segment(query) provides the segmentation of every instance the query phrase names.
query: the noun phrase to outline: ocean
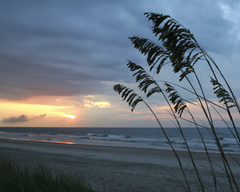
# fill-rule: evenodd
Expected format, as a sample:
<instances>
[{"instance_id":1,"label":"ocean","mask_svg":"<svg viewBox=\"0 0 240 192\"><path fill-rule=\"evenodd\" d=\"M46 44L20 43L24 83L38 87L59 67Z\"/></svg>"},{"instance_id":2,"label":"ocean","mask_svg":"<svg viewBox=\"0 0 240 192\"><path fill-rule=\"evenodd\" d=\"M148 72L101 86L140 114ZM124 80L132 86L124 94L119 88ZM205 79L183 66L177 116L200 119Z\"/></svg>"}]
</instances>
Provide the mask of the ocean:
<instances>
[{"instance_id":1,"label":"ocean","mask_svg":"<svg viewBox=\"0 0 240 192\"><path fill-rule=\"evenodd\" d=\"M59 142L69 144L81 144L113 146L132 147L143 148L166 149L170 149L168 142L160 128L70 128L48 128L44 127L42 128L30 127L26 128L14 127L0 127L0 138L5 138L21 140L39 141L50 142ZM218 137L224 150L228 152L239 153L240 149L230 130L226 128L218 128L216 129ZM192 128L182 128L183 132L186 138L188 144L191 150L196 151L204 151L203 145L196 129ZM186 146L184 140L179 132L178 128L166 128L165 130L170 139L171 142L176 150L186 150ZM217 152L217 147L208 129L200 128L201 132L204 138L206 144L209 151Z\"/></svg>"}]
</instances>

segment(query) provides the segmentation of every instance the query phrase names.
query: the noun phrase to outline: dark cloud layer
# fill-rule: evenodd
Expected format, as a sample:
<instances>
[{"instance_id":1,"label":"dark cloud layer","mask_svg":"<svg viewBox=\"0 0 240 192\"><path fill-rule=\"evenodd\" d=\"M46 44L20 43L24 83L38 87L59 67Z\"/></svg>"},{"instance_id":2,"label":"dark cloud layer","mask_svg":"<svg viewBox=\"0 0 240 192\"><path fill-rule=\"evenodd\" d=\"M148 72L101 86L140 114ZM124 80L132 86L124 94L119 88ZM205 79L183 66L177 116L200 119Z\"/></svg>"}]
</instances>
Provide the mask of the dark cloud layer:
<instances>
[{"instance_id":1,"label":"dark cloud layer","mask_svg":"<svg viewBox=\"0 0 240 192\"><path fill-rule=\"evenodd\" d=\"M153 0L133 1L123 0L119 1L105 0L97 0L81 1L71 0L67 1L63 0L48 0L34 1L26 0L20 1L18 0L0 1L0 23L1 27L0 34L1 41L0 46L0 99L19 100L43 95L50 96L68 96L80 94L84 95L91 94L104 94L112 91L110 86L103 83L105 81L119 81L121 78L130 83L131 78L125 65L127 59L138 61L142 61L137 51L133 49L127 37L134 35L153 38L149 29L150 23L144 18L143 13L149 11L169 14L191 29L200 43L206 50L219 54L226 55L238 51L231 43L237 41L228 33L233 27L233 23L224 18L221 8L216 1L181 1Z\"/></svg>"},{"instance_id":2,"label":"dark cloud layer","mask_svg":"<svg viewBox=\"0 0 240 192\"><path fill-rule=\"evenodd\" d=\"M27 115L21 115L17 117L13 116L14 117L3 118L2 121L4 123L11 123L24 122L37 119L40 119L46 116L46 114L42 114L44 115L32 116L28 117Z\"/></svg>"}]
</instances>

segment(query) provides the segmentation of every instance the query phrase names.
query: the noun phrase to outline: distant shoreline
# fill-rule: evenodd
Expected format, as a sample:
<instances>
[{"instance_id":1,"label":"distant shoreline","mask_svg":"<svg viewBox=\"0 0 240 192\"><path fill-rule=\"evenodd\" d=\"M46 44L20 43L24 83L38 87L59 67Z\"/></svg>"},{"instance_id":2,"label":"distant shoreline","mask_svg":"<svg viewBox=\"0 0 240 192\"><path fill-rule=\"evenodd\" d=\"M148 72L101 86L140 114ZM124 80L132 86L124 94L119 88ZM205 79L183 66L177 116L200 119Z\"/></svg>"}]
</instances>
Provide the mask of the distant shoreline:
<instances>
[{"instance_id":1,"label":"distant shoreline","mask_svg":"<svg viewBox=\"0 0 240 192\"><path fill-rule=\"evenodd\" d=\"M119 160L118 157L121 157L121 159L135 162L135 161L139 161L143 160L146 163L159 163L159 159L169 160L169 159L173 160L176 159L174 154L172 150L166 149L144 148L127 147L117 146L96 145L88 144L77 144L69 142L68 143L64 142L54 141L40 141L24 140L4 138L0 138L0 147L16 148L30 151L34 151L47 153L62 154L68 154L80 156L88 154L90 155L94 154L95 158L109 159L114 160ZM205 152L197 151L193 151L192 153L195 158L198 159L206 160ZM187 151L181 150L176 150L177 152L183 160L188 160L189 156ZM219 160L221 162L219 153L214 152L210 152L211 156L215 162ZM240 161L240 154L236 153L231 153L235 159Z\"/></svg>"},{"instance_id":2,"label":"distant shoreline","mask_svg":"<svg viewBox=\"0 0 240 192\"><path fill-rule=\"evenodd\" d=\"M49 142L53 142L73 144L73 143L78 144L112 146L118 146L134 148L139 148L167 150L172 150L166 138L161 129L153 128L4 128L0 129L0 138L8 138L34 141ZM224 150L230 152L231 154L236 153L240 154L239 147L234 139L232 139L232 135L230 131L226 128L218 129L218 134L221 139L221 143ZM204 146L197 130L189 128L183 128L183 132L191 150L198 152L204 151ZM184 139L179 131L175 130L178 128L167 128L166 132L176 151L186 151L187 145L186 147ZM209 151L219 153L217 146L212 137L205 129L202 129L202 135L205 140L205 144Z\"/></svg>"}]
</instances>

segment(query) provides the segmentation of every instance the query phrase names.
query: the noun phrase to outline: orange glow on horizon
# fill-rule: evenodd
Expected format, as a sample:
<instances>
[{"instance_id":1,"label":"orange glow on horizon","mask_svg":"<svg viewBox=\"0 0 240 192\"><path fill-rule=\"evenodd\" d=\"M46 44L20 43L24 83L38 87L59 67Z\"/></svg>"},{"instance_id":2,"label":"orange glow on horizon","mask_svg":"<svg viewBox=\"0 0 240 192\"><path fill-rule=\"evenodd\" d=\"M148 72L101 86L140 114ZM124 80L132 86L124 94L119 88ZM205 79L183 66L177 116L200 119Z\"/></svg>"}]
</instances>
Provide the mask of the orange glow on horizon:
<instances>
[{"instance_id":1,"label":"orange glow on horizon","mask_svg":"<svg viewBox=\"0 0 240 192\"><path fill-rule=\"evenodd\" d=\"M42 114L46 114L46 116L47 118L52 117L67 117L72 119L72 120L77 116L70 114L75 112L73 108L75 107L73 106L64 106L48 105L34 104L30 104L14 102L0 102L1 107L0 114L0 119L6 117L24 115L31 116L35 115L36 116Z\"/></svg>"},{"instance_id":2,"label":"orange glow on horizon","mask_svg":"<svg viewBox=\"0 0 240 192\"><path fill-rule=\"evenodd\" d=\"M72 120L77 116L66 114L65 114L65 116L71 118Z\"/></svg>"}]
</instances>

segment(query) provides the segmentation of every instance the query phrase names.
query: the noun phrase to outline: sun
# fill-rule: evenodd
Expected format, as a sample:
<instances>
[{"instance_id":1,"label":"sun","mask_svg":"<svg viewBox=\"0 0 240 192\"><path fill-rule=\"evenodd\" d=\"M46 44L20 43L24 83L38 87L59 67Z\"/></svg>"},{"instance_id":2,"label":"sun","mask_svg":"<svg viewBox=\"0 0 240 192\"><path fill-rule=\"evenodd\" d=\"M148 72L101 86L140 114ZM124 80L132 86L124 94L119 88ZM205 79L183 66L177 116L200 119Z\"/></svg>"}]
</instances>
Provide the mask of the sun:
<instances>
[{"instance_id":1,"label":"sun","mask_svg":"<svg viewBox=\"0 0 240 192\"><path fill-rule=\"evenodd\" d=\"M65 116L71 118L72 120L76 117L73 115L65 114Z\"/></svg>"}]
</instances>

